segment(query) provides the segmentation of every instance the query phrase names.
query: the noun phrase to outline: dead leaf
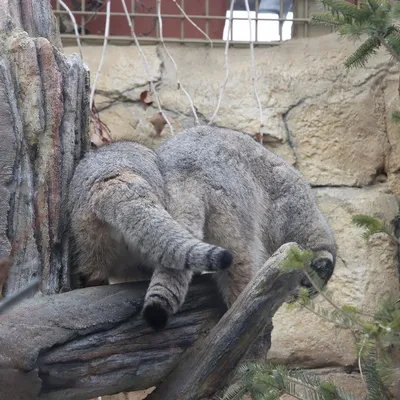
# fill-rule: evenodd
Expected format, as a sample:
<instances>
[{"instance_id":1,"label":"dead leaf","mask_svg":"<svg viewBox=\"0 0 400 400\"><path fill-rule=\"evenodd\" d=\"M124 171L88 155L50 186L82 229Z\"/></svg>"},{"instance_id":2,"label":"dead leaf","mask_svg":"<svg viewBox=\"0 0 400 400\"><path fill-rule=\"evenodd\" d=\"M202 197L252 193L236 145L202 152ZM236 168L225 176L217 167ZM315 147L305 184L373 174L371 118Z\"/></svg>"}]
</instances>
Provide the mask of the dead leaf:
<instances>
[{"instance_id":1,"label":"dead leaf","mask_svg":"<svg viewBox=\"0 0 400 400\"><path fill-rule=\"evenodd\" d=\"M93 108L91 113L90 124L90 135L91 143L97 148L112 142L112 138L109 129L106 124L101 121L99 114L97 110L93 104Z\"/></svg>"},{"instance_id":2,"label":"dead leaf","mask_svg":"<svg viewBox=\"0 0 400 400\"><path fill-rule=\"evenodd\" d=\"M159 112L153 116L149 119L149 122L153 125L157 136L162 136L162 132L165 125L166 125L166 121L161 112Z\"/></svg>"},{"instance_id":3,"label":"dead leaf","mask_svg":"<svg viewBox=\"0 0 400 400\"><path fill-rule=\"evenodd\" d=\"M148 90L146 90L141 93L140 98L141 102L144 104L144 108L147 109L153 102L152 96L152 92Z\"/></svg>"}]
</instances>

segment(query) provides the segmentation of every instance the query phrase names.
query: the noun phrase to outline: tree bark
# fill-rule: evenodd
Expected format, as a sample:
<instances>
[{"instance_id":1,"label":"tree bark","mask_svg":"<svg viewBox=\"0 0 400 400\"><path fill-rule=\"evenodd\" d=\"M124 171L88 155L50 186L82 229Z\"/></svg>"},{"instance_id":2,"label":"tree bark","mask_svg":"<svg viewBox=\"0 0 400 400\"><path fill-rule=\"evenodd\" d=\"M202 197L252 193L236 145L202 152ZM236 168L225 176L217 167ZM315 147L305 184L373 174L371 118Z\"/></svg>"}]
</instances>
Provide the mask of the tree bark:
<instances>
[{"instance_id":1,"label":"tree bark","mask_svg":"<svg viewBox=\"0 0 400 400\"><path fill-rule=\"evenodd\" d=\"M249 348L265 328L270 334L273 314L298 284L301 278L301 272L284 273L278 267L286 255L289 244L285 245L267 262L253 281L249 284L230 310L219 320L224 311L214 286L208 277L199 277L191 287L188 298L180 312L172 318L165 330L157 333L147 326L140 314L147 283L133 283L87 288L56 295L32 299L20 305L12 311L0 317L0 383L14 380L18 383L13 386L3 383L1 391L7 391L4 398L30 400L37 398L43 400L85 399L124 391L145 389L152 386L160 387L149 398L155 400L197 400L210 395L223 388L227 380Z\"/></svg>"},{"instance_id":2,"label":"tree bark","mask_svg":"<svg viewBox=\"0 0 400 400\"><path fill-rule=\"evenodd\" d=\"M68 263L69 255L68 234L66 236L67 218L63 205L67 194L67 190L75 165L88 145L88 105L89 85L88 72L78 56L68 58L64 56L49 1L27 0L0 0L0 9L0 115L0 258L11 256L14 262L2 295L8 295L18 290L36 277L41 280L41 291L46 294L57 293L70 288Z\"/></svg>"}]
</instances>

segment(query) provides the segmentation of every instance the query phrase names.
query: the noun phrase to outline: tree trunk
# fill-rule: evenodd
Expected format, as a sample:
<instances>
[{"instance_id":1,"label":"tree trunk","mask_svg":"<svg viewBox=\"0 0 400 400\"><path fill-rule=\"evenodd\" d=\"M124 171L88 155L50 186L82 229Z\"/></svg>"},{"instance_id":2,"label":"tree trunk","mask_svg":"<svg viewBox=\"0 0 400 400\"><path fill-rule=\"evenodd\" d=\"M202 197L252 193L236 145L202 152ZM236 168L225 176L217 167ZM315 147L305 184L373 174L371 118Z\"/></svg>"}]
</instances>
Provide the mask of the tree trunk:
<instances>
[{"instance_id":1,"label":"tree trunk","mask_svg":"<svg viewBox=\"0 0 400 400\"><path fill-rule=\"evenodd\" d=\"M8 295L23 287L35 277L41 279L41 291L47 295L70 289L68 264L69 248L68 238L66 234L67 216L63 206L69 182L76 163L88 144L88 103L89 85L88 72L78 56L67 58L63 54L49 0L1 0L0 27L2 34L0 38L1 53L0 70L0 128L1 132L0 153L0 258L11 256L14 262L2 295Z\"/></svg>"},{"instance_id":2,"label":"tree trunk","mask_svg":"<svg viewBox=\"0 0 400 400\"><path fill-rule=\"evenodd\" d=\"M166 331L154 332L145 324L140 314L147 284L137 283L116 285L70 291L69 248L65 202L69 182L76 164L88 146L89 94L88 72L78 56L64 57L48 0L0 0L0 135L0 259L12 259L12 266L2 292L7 297L25 287L36 277L41 281L37 296L0 315L0 399L39 400L87 399L102 395L157 386L157 391L150 396L155 400L195 400L211 395L223 387L242 358L262 331L268 339L272 328L271 319L276 310L297 285L301 277L299 272L284 274L278 267L286 254L287 246L282 247L266 264L229 311L219 320L223 313L216 290L207 277L201 277L192 286L184 308L170 321ZM0 267L9 263L0 262Z\"/></svg>"}]
</instances>

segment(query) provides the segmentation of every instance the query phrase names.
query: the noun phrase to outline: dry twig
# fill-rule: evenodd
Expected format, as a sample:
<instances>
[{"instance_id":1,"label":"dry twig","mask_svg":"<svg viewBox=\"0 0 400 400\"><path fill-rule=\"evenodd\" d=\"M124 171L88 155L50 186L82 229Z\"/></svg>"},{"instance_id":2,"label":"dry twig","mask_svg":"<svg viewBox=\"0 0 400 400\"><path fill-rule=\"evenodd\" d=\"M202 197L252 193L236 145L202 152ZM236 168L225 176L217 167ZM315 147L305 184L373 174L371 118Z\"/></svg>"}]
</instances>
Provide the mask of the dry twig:
<instances>
[{"instance_id":1,"label":"dry twig","mask_svg":"<svg viewBox=\"0 0 400 400\"><path fill-rule=\"evenodd\" d=\"M106 15L105 34L104 39L102 53L98 68L96 72L96 73L92 86L90 98L90 110L92 110L95 93L97 81L103 64L107 46L109 36L110 18L110 11L111 1L107 1Z\"/></svg>"},{"instance_id":2,"label":"dry twig","mask_svg":"<svg viewBox=\"0 0 400 400\"><path fill-rule=\"evenodd\" d=\"M262 136L263 138L262 128L264 127L263 120L263 115L261 102L258 93L256 83L256 70L255 63L254 46L254 42L252 34L252 24L250 12L249 4L248 0L245 0L245 5L248 17L249 26L250 40L251 66L252 64L252 80L254 92L258 106L259 110L260 126L260 141L262 144Z\"/></svg>"},{"instance_id":3,"label":"dry twig","mask_svg":"<svg viewBox=\"0 0 400 400\"><path fill-rule=\"evenodd\" d=\"M121 0L122 5L127 19L128 24L130 28L132 36L140 54L144 64L147 77L150 87L151 91L155 98L158 110L162 115L169 127L171 134L175 134L172 126L162 109L160 100L150 75L149 66L146 56L145 56L135 33L133 27L127 8L125 0Z\"/></svg>"},{"instance_id":4,"label":"dry twig","mask_svg":"<svg viewBox=\"0 0 400 400\"><path fill-rule=\"evenodd\" d=\"M76 38L78 47L79 49L81 59L83 60L82 48L81 46L80 37L76 20L73 14L69 8L62 0L58 0L59 4L67 11L70 17L73 24Z\"/></svg>"},{"instance_id":5,"label":"dry twig","mask_svg":"<svg viewBox=\"0 0 400 400\"><path fill-rule=\"evenodd\" d=\"M230 41L230 37L232 34L233 12L234 5L236 0L232 0L230 6L230 12L228 30L228 36L226 41L224 54L225 56L225 72L226 70L225 78L220 88L220 90L217 102L216 108L209 122L210 126L213 122L219 110L224 92L228 81L229 75L229 68L228 53Z\"/></svg>"},{"instance_id":6,"label":"dry twig","mask_svg":"<svg viewBox=\"0 0 400 400\"><path fill-rule=\"evenodd\" d=\"M181 83L179 77L177 65L175 61L166 46L163 35L163 28L161 12L161 0L157 0L157 12L159 25L160 39L164 49L167 55L171 61L174 67L176 74L178 89L182 89L182 90L185 94L190 104L190 106L194 116L196 125L200 124L199 123L199 120L197 114L194 104L189 94Z\"/></svg>"}]
</instances>

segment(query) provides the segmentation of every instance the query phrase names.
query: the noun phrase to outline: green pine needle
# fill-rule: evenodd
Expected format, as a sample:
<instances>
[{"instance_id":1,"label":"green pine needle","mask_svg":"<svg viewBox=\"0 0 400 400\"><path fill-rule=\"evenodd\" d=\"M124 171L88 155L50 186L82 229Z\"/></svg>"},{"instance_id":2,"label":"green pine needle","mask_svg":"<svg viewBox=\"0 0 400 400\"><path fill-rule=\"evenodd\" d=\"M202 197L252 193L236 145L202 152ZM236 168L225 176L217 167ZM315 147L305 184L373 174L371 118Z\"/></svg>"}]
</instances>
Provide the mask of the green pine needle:
<instances>
[{"instance_id":1,"label":"green pine needle","mask_svg":"<svg viewBox=\"0 0 400 400\"><path fill-rule=\"evenodd\" d=\"M353 216L352 219L353 223L359 227L364 228L363 238L367 239L375 233L383 232L384 233L390 234L388 226L382 221L378 219L368 215L359 214Z\"/></svg>"},{"instance_id":2,"label":"green pine needle","mask_svg":"<svg viewBox=\"0 0 400 400\"><path fill-rule=\"evenodd\" d=\"M295 247L291 247L288 252L287 256L281 264L281 270L288 272L293 271L299 269L304 269L308 268L313 258L313 253L309 250L301 250Z\"/></svg>"},{"instance_id":3,"label":"green pine needle","mask_svg":"<svg viewBox=\"0 0 400 400\"><path fill-rule=\"evenodd\" d=\"M392 111L391 119L393 123L400 124L400 111L394 111L393 113Z\"/></svg>"},{"instance_id":4,"label":"green pine needle","mask_svg":"<svg viewBox=\"0 0 400 400\"><path fill-rule=\"evenodd\" d=\"M371 56L376 54L380 46L380 43L378 39L374 37L368 39L349 57L345 61L345 65L347 68L351 68L364 67Z\"/></svg>"},{"instance_id":5,"label":"green pine needle","mask_svg":"<svg viewBox=\"0 0 400 400\"><path fill-rule=\"evenodd\" d=\"M399 1L375 0L364 0L360 2L358 6L345 0L320 0L327 12L317 13L312 16L312 22L318 24L323 24L332 27L339 35L344 36L352 40L359 40L365 36L364 42L345 62L346 68L351 68L364 67L371 56L375 55L380 46L384 46L393 57L393 52L400 55L400 29L397 22L400 18L400 8Z\"/></svg>"}]
</instances>

